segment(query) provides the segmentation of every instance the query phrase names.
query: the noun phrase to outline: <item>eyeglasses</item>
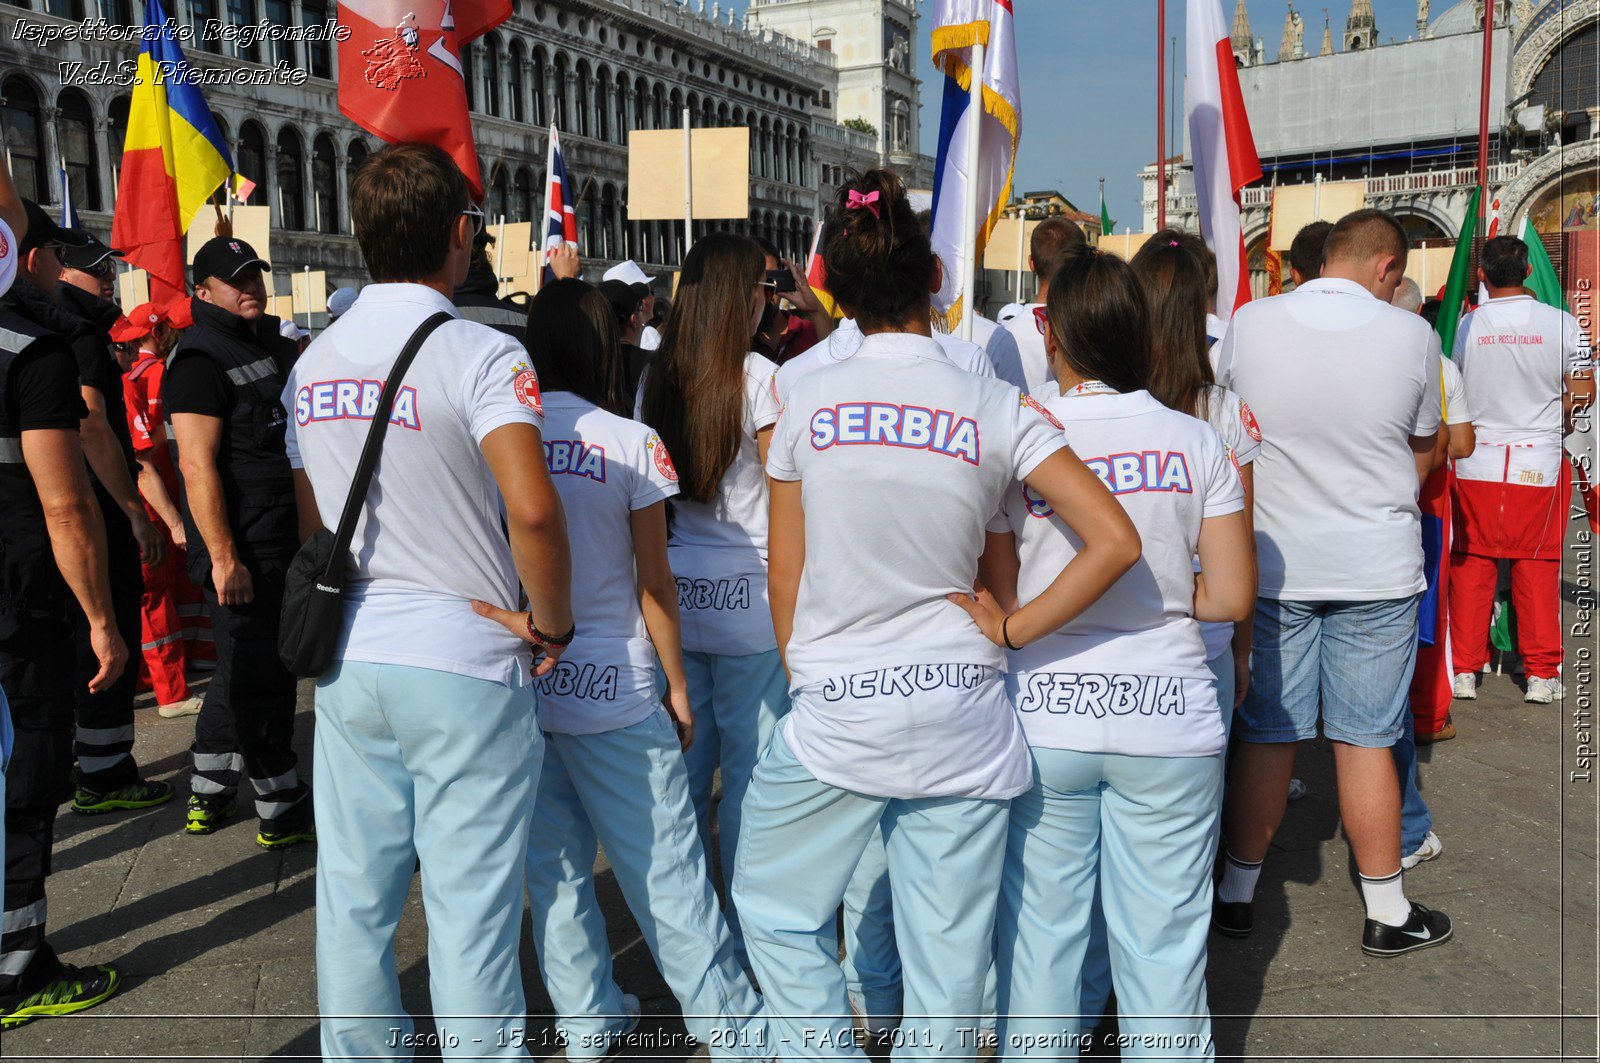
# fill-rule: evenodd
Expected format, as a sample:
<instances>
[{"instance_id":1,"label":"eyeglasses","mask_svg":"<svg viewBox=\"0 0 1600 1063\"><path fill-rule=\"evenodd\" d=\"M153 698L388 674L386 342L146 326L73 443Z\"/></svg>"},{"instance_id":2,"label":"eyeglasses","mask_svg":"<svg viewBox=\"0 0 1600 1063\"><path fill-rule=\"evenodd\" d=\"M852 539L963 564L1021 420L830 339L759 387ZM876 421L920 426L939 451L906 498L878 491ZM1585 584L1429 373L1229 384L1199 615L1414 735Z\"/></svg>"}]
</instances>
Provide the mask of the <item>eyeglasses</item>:
<instances>
[{"instance_id":1,"label":"eyeglasses","mask_svg":"<svg viewBox=\"0 0 1600 1063\"><path fill-rule=\"evenodd\" d=\"M100 280L113 280L116 275L116 267L108 258L91 266L85 267L71 267L96 278Z\"/></svg>"},{"instance_id":2,"label":"eyeglasses","mask_svg":"<svg viewBox=\"0 0 1600 1063\"><path fill-rule=\"evenodd\" d=\"M1049 331L1049 325L1048 312L1046 306L1036 306L1032 310L1037 329L1042 336L1048 335Z\"/></svg>"},{"instance_id":3,"label":"eyeglasses","mask_svg":"<svg viewBox=\"0 0 1600 1063\"><path fill-rule=\"evenodd\" d=\"M474 228L474 236L481 235L485 229L486 219L483 210L475 204L470 203L462 213L472 219Z\"/></svg>"}]
</instances>

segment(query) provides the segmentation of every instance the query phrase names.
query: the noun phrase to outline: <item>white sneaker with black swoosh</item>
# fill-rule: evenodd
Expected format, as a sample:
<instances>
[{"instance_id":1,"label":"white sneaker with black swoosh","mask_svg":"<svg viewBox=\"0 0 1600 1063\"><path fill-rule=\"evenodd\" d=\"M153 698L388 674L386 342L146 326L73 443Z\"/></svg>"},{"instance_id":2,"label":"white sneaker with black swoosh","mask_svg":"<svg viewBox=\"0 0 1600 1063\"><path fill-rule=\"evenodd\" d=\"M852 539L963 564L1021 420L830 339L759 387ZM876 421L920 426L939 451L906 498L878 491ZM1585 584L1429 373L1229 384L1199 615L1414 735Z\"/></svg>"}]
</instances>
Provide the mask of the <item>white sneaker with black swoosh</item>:
<instances>
[{"instance_id":1,"label":"white sneaker with black swoosh","mask_svg":"<svg viewBox=\"0 0 1600 1063\"><path fill-rule=\"evenodd\" d=\"M1412 901L1410 918L1403 926L1395 926L1370 919L1365 922L1361 950L1370 955L1389 958L1442 944L1453 936L1453 927L1448 916Z\"/></svg>"}]
</instances>

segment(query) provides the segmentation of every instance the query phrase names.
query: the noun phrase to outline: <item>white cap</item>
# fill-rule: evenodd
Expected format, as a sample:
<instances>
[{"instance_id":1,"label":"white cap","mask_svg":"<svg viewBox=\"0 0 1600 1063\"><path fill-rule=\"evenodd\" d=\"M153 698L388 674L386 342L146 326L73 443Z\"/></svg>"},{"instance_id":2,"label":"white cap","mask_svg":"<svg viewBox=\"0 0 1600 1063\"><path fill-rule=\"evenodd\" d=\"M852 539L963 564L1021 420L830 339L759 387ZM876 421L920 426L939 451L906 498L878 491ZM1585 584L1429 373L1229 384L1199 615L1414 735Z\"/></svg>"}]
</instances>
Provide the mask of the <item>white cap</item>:
<instances>
[{"instance_id":1,"label":"white cap","mask_svg":"<svg viewBox=\"0 0 1600 1063\"><path fill-rule=\"evenodd\" d=\"M284 338L297 342L301 339L311 334L307 331L302 329L292 320L285 319L280 322L280 335Z\"/></svg>"},{"instance_id":2,"label":"white cap","mask_svg":"<svg viewBox=\"0 0 1600 1063\"><path fill-rule=\"evenodd\" d=\"M359 289L352 287L341 287L329 295L327 299L327 311L331 320L335 320L349 310L356 300L359 294Z\"/></svg>"},{"instance_id":3,"label":"white cap","mask_svg":"<svg viewBox=\"0 0 1600 1063\"><path fill-rule=\"evenodd\" d=\"M633 260L626 260L608 269L603 275L603 280L618 280L631 284L643 284L651 287L654 279L649 275Z\"/></svg>"}]
</instances>

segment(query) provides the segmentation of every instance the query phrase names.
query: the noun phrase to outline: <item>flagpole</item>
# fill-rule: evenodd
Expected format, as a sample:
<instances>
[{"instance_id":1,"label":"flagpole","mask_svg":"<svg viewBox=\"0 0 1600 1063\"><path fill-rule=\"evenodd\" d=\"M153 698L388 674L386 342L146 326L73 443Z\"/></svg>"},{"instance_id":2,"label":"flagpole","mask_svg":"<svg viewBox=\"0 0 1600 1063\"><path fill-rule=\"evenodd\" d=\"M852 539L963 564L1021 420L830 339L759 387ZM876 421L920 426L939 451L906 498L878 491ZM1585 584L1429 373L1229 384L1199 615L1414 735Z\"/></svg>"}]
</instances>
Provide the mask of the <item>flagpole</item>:
<instances>
[{"instance_id":1,"label":"flagpole","mask_svg":"<svg viewBox=\"0 0 1600 1063\"><path fill-rule=\"evenodd\" d=\"M684 218L685 224L684 247L684 255L687 256L693 241L692 228L693 224L692 159L692 138L690 110L685 106L681 111L684 140Z\"/></svg>"},{"instance_id":2,"label":"flagpole","mask_svg":"<svg viewBox=\"0 0 1600 1063\"><path fill-rule=\"evenodd\" d=\"M1157 66L1158 78L1157 107L1157 230L1164 230L1167 224L1166 199L1167 180L1166 167L1166 71L1165 64L1166 36L1166 0L1157 0L1158 12Z\"/></svg>"},{"instance_id":3,"label":"flagpole","mask_svg":"<svg viewBox=\"0 0 1600 1063\"><path fill-rule=\"evenodd\" d=\"M1024 256L1026 229L1026 213L1019 211L1017 219L1018 224L1016 287L1017 302L1022 303L1022 294L1024 263Z\"/></svg>"},{"instance_id":4,"label":"flagpole","mask_svg":"<svg viewBox=\"0 0 1600 1063\"><path fill-rule=\"evenodd\" d=\"M1480 119L1478 165L1478 180L1483 193L1479 198L1478 209L1478 219L1481 232L1486 217L1488 190L1488 149L1491 89L1493 66L1494 5L1492 1L1484 4L1482 79L1480 97Z\"/></svg>"},{"instance_id":5,"label":"flagpole","mask_svg":"<svg viewBox=\"0 0 1600 1063\"><path fill-rule=\"evenodd\" d=\"M978 189L977 172L979 164L984 109L982 93L985 64L985 45L981 41L973 44L969 66L970 77L968 115L969 128L964 161L966 179L963 189L961 280L960 297L967 302L958 324L958 337L971 341L973 332L973 318L976 313L976 281Z\"/></svg>"}]
</instances>

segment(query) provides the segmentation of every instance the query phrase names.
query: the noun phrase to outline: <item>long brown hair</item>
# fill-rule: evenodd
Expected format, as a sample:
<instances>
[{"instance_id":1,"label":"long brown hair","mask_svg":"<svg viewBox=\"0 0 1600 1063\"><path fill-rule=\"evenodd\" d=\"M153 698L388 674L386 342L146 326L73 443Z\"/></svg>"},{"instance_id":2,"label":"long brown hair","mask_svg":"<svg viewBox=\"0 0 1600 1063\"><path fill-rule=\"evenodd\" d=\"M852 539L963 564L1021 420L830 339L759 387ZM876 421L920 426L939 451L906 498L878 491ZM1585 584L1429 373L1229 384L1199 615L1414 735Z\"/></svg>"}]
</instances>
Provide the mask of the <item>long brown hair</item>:
<instances>
[{"instance_id":1,"label":"long brown hair","mask_svg":"<svg viewBox=\"0 0 1600 1063\"><path fill-rule=\"evenodd\" d=\"M1147 387L1152 396L1168 408L1193 416L1205 417L1205 391L1214 381L1206 333L1207 273L1205 265L1179 241L1158 238L1160 234L1144 244L1132 261L1132 269L1143 290L1149 310L1151 327L1151 355Z\"/></svg>"},{"instance_id":2,"label":"long brown hair","mask_svg":"<svg viewBox=\"0 0 1600 1063\"><path fill-rule=\"evenodd\" d=\"M1049 324L1061 356L1070 368L1086 378L1100 381L1122 394L1147 388L1150 340L1149 318L1142 290L1126 262L1107 252L1102 252L1082 244L1065 249L1056 273L1050 278L1046 305Z\"/></svg>"},{"instance_id":3,"label":"long brown hair","mask_svg":"<svg viewBox=\"0 0 1600 1063\"><path fill-rule=\"evenodd\" d=\"M622 355L615 336L615 316L608 301L595 288L575 278L557 280L544 285L530 303L526 331L528 352L544 392L567 391L611 413L626 417L632 413L627 401Z\"/></svg>"},{"instance_id":4,"label":"long brown hair","mask_svg":"<svg viewBox=\"0 0 1600 1063\"><path fill-rule=\"evenodd\" d=\"M751 345L751 305L753 290L763 277L765 258L757 243L738 234L719 232L697 239L685 260L672 310L663 328L661 345L646 374L641 411L643 421L659 433L679 472L681 498L706 503L715 497L720 483L739 452L744 414L745 364Z\"/></svg>"}]
</instances>

